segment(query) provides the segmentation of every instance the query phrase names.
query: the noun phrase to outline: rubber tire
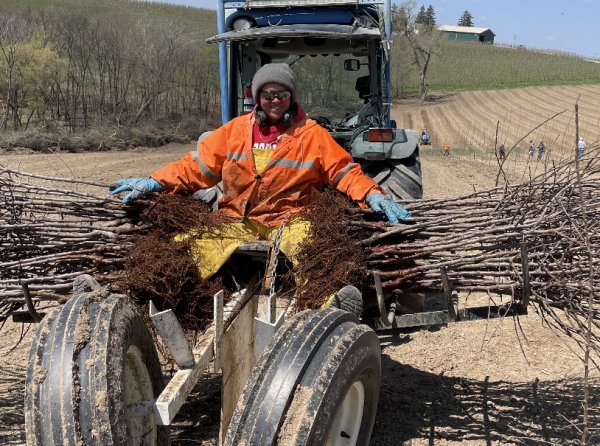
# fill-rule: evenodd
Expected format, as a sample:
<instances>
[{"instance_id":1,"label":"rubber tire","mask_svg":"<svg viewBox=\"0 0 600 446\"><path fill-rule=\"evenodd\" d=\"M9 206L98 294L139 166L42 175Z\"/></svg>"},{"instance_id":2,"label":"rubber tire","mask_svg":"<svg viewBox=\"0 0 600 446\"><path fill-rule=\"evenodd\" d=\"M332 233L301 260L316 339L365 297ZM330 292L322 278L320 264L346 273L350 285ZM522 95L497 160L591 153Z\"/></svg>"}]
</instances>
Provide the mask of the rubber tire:
<instances>
[{"instance_id":1,"label":"rubber tire","mask_svg":"<svg viewBox=\"0 0 600 446\"><path fill-rule=\"evenodd\" d=\"M372 178L390 194L396 201L400 201L410 199L421 199L423 194L421 163L417 147L410 157L402 159L391 159L384 161L368 161L362 164L362 169L365 174Z\"/></svg>"},{"instance_id":2,"label":"rubber tire","mask_svg":"<svg viewBox=\"0 0 600 446\"><path fill-rule=\"evenodd\" d=\"M364 403L361 423L357 428L356 437L341 440L342 444L368 445L376 415L381 377L381 353L377 335L365 325L356 325L337 336L333 336L331 342L325 343L316 355L297 388L297 392L291 404L279 435L278 445L283 446L315 445L324 444L333 436L339 436L331 432L333 421L349 389L355 382L359 382L364 392Z\"/></svg>"},{"instance_id":3,"label":"rubber tire","mask_svg":"<svg viewBox=\"0 0 600 446\"><path fill-rule=\"evenodd\" d=\"M137 357L145 384L143 400L157 398L164 386L160 363L150 334L134 303L125 296L104 294L97 291L73 295L60 311L47 315L39 326L30 349L25 387L25 425L28 445L122 445L133 444L129 429L140 419L144 430L151 426L152 436L144 436L145 441L136 444L170 445L168 426L155 426L153 412L128 423L125 418L126 394L137 390L126 377L126 370L131 371L131 356Z\"/></svg>"},{"instance_id":4,"label":"rubber tire","mask_svg":"<svg viewBox=\"0 0 600 446\"><path fill-rule=\"evenodd\" d=\"M308 310L298 314L286 322L278 331L259 359L246 384L230 423L224 444L228 446L251 444L255 446L276 444L283 433L287 444L310 446L324 444L338 406L342 401L348 389L358 380L364 383L365 401L358 445L367 445L373 428L379 395L381 375L381 353L377 336L368 326L358 325L356 316L338 309L329 308L322 310ZM302 389L312 386L310 398L304 399ZM299 420L298 429L293 429L286 420ZM304 419L305 412L316 416Z\"/></svg>"},{"instance_id":5,"label":"rubber tire","mask_svg":"<svg viewBox=\"0 0 600 446\"><path fill-rule=\"evenodd\" d=\"M360 318L363 310L363 302L362 293L355 287L351 285L348 285L343 287L335 293L335 295L330 305L331 307L340 309L354 314Z\"/></svg>"}]
</instances>

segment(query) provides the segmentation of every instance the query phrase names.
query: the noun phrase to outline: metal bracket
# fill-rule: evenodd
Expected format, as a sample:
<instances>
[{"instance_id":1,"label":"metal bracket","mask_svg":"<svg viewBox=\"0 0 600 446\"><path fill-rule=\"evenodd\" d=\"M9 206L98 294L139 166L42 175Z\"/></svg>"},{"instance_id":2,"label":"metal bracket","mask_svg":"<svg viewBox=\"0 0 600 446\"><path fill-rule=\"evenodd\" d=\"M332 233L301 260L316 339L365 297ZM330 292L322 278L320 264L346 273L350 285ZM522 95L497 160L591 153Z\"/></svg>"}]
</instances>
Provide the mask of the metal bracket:
<instances>
[{"instance_id":1,"label":"metal bracket","mask_svg":"<svg viewBox=\"0 0 600 446\"><path fill-rule=\"evenodd\" d=\"M460 314L458 310L458 294L450 289L450 286L446 267L442 266L440 269L443 290L447 305L449 315L452 320L456 321L460 321Z\"/></svg>"},{"instance_id":2,"label":"metal bracket","mask_svg":"<svg viewBox=\"0 0 600 446\"><path fill-rule=\"evenodd\" d=\"M395 317L396 306L396 302L391 303L389 314L386 310L385 303L381 281L381 276L379 271L373 271L374 283L377 299L380 314L381 318L381 321L385 327L391 327Z\"/></svg>"},{"instance_id":3,"label":"metal bracket","mask_svg":"<svg viewBox=\"0 0 600 446\"><path fill-rule=\"evenodd\" d=\"M151 300L149 306L150 318L160 335L179 368L182 369L193 367L195 362L193 354L183 330L172 310L166 310L159 313Z\"/></svg>"},{"instance_id":4,"label":"metal bracket","mask_svg":"<svg viewBox=\"0 0 600 446\"><path fill-rule=\"evenodd\" d=\"M29 312L33 321L37 323L41 322L42 318L35 308L31 296L28 285L27 283L23 283L22 288L24 295L28 312Z\"/></svg>"},{"instance_id":5,"label":"metal bracket","mask_svg":"<svg viewBox=\"0 0 600 446\"><path fill-rule=\"evenodd\" d=\"M254 347L255 357L258 358L261 354L276 332L282 325L285 319L285 311L283 311L274 323L271 323L269 319L263 320L258 317L254 317L254 326L255 338Z\"/></svg>"},{"instance_id":6,"label":"metal bracket","mask_svg":"<svg viewBox=\"0 0 600 446\"><path fill-rule=\"evenodd\" d=\"M521 259L523 271L523 293L522 300L518 304L518 310L520 314L527 314L527 308L529 303L530 295L530 283L529 276L528 255L527 242L522 242L520 247L521 255Z\"/></svg>"},{"instance_id":7,"label":"metal bracket","mask_svg":"<svg viewBox=\"0 0 600 446\"><path fill-rule=\"evenodd\" d=\"M454 323L459 323L464 321L495 318L508 316L516 313L514 306L506 305L497 305L493 306L470 307L461 309L457 312L458 320L451 317L448 311L435 311L414 313L401 315L396 315L393 327L386 327L382 325L380 317L364 321L370 325L376 331L380 330L385 331L392 329L413 329L418 327L444 325Z\"/></svg>"}]
</instances>

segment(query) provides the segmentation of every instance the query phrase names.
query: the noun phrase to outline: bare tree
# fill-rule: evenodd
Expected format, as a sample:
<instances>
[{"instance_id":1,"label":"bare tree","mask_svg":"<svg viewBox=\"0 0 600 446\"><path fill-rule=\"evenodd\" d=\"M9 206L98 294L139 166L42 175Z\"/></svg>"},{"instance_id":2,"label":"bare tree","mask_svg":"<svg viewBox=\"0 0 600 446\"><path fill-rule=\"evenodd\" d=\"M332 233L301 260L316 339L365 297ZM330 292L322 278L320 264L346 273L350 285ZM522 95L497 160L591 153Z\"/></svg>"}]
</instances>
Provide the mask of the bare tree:
<instances>
[{"instance_id":1,"label":"bare tree","mask_svg":"<svg viewBox=\"0 0 600 446\"><path fill-rule=\"evenodd\" d=\"M0 15L0 53L4 67L5 77L5 83L2 87L4 91L4 108L2 118L0 122L0 127L3 131L7 130L9 116L12 115L13 124L13 128L20 128L21 122L19 111L20 106L23 102L25 93L22 89L22 75L21 71L24 64L28 63L29 54L24 49L24 44L30 40L32 32L30 26L23 20L15 16L5 15Z\"/></svg>"},{"instance_id":2,"label":"bare tree","mask_svg":"<svg viewBox=\"0 0 600 446\"><path fill-rule=\"evenodd\" d=\"M135 31L131 25L131 18L115 13L110 14L96 18L98 30L92 48L94 54L97 80L97 97L98 111L103 116L113 116L109 118L119 127L121 123L121 117L128 105L128 96L131 90L132 82L136 69L135 59L139 56L138 49L139 42L135 39Z\"/></svg>"},{"instance_id":3,"label":"bare tree","mask_svg":"<svg viewBox=\"0 0 600 446\"><path fill-rule=\"evenodd\" d=\"M433 25L417 24L414 13L415 7L415 1L410 1L404 3L397 8L394 17L394 23L397 34L406 41L412 55L412 62L417 67L419 78L419 93L421 101L425 101L428 93L427 80L427 73L432 57L440 53L441 47L442 36Z\"/></svg>"},{"instance_id":4,"label":"bare tree","mask_svg":"<svg viewBox=\"0 0 600 446\"><path fill-rule=\"evenodd\" d=\"M149 20L145 22L138 22L138 36L140 40L136 83L137 91L140 96L136 112L131 120L133 124L137 123L143 113L151 107L152 116L155 120L162 95L173 87L173 74L179 65L185 62L191 42L184 29L178 24L164 21L154 22Z\"/></svg>"}]
</instances>

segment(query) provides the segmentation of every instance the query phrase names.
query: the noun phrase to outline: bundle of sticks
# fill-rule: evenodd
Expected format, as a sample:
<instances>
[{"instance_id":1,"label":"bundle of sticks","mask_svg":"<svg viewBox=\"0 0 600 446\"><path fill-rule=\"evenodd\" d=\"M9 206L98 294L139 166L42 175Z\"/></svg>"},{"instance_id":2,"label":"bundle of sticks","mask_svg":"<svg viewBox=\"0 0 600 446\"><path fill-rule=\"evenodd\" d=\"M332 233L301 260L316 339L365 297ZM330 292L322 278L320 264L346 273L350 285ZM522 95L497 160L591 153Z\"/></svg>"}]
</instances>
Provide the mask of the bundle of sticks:
<instances>
[{"instance_id":1,"label":"bundle of sticks","mask_svg":"<svg viewBox=\"0 0 600 446\"><path fill-rule=\"evenodd\" d=\"M597 352L600 352L599 324L600 286L595 272L600 262L600 160L595 152L588 158L553 166L541 174L519 185L500 187L459 197L411 201L406 205L413 215L406 224L392 225L372 220L370 212L347 207L315 204L315 214L322 216L311 220L314 232L320 235L307 245L297 273L307 278L304 292L308 301L317 301L320 290L329 286L331 292L350 277L355 281L373 282L372 273L378 272L384 292L397 296L399 301L406 292L444 291L445 277L451 289L461 293L484 293L492 300L505 298L516 305L528 300L550 326L576 339L582 346L588 334ZM333 241L329 242L325 234L332 234ZM347 234L345 242L339 239L343 233Z\"/></svg>"},{"instance_id":2,"label":"bundle of sticks","mask_svg":"<svg viewBox=\"0 0 600 446\"><path fill-rule=\"evenodd\" d=\"M406 205L413 215L406 224L390 225L367 210L359 209L338 195L327 192L314 200L305 217L311 221L313 235L300 254L294 273L301 277L299 294L308 307L318 305L321 297L347 283L372 288L372 272L379 272L384 292L400 296L405 290L434 291L442 289L442 269L446 275L451 287L458 292L484 292L490 295L508 295L511 299L521 300L526 293L535 309L554 327L580 340L591 334L591 342L599 352L598 321L599 285L593 274L600 260L598 247L600 195L600 163L594 150L585 159L552 166L543 173L519 185L508 185L459 197L409 201ZM74 277L83 273L93 274L99 281L111 282L121 273L137 236L148 230L148 222L140 223L138 210L107 197L105 184L37 176L0 167L0 316L23 302L23 286L27 287L33 300L59 300L68 295Z\"/></svg>"},{"instance_id":3,"label":"bundle of sticks","mask_svg":"<svg viewBox=\"0 0 600 446\"><path fill-rule=\"evenodd\" d=\"M63 178L53 178L16 171L0 166L0 311L2 315L23 304L25 294L29 295L33 302L44 300L60 300L66 298L71 291L74 278L82 274L90 274L103 281L111 281L114 277L113 273L121 269L127 254L132 246L132 235L139 232L141 228L130 216L130 211L117 201L106 197L106 184Z\"/></svg>"}]
</instances>

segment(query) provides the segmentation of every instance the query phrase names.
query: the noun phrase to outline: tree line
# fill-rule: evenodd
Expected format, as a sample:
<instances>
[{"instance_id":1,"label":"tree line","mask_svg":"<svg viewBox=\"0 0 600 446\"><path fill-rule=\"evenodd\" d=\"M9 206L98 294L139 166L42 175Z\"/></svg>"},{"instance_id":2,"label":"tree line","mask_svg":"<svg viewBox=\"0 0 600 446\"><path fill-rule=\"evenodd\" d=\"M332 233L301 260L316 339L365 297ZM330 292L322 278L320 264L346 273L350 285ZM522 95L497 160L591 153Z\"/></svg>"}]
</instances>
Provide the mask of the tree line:
<instances>
[{"instance_id":1,"label":"tree line","mask_svg":"<svg viewBox=\"0 0 600 446\"><path fill-rule=\"evenodd\" d=\"M414 21L417 24L429 26L436 26L436 14L433 6L429 4L426 9L425 5L421 5L417 14ZM462 14L457 23L458 26L465 26L470 27L474 26L474 18L470 11L465 10ZM409 1L400 5L396 5L395 8L413 8Z\"/></svg>"},{"instance_id":2,"label":"tree line","mask_svg":"<svg viewBox=\"0 0 600 446\"><path fill-rule=\"evenodd\" d=\"M217 47L205 45L204 36L195 35L176 22L163 18L109 11L91 15L58 8L41 11L27 11L0 14L0 69L5 75L0 77L0 130L26 130L33 126L58 131L57 125L71 133L101 125L132 126L144 123L154 124L169 119L178 119L183 116L204 117L213 114L219 103Z\"/></svg>"},{"instance_id":3,"label":"tree line","mask_svg":"<svg viewBox=\"0 0 600 446\"><path fill-rule=\"evenodd\" d=\"M127 13L128 9L100 9L92 14L83 9L57 7L50 9L25 9L0 13L0 70L4 75L0 77L0 132L36 129L75 133L98 127L157 125L186 119L191 122L218 118L220 108L217 46L205 44L205 38L214 31L195 32L177 20L158 14ZM415 2L407 2L393 8L393 18L397 36L393 50L395 95L402 95L415 83L413 66L417 67L421 95L423 99L427 93L427 70L432 59L440 51L441 37L435 29L435 12L433 6L422 6L415 15Z\"/></svg>"}]
</instances>

